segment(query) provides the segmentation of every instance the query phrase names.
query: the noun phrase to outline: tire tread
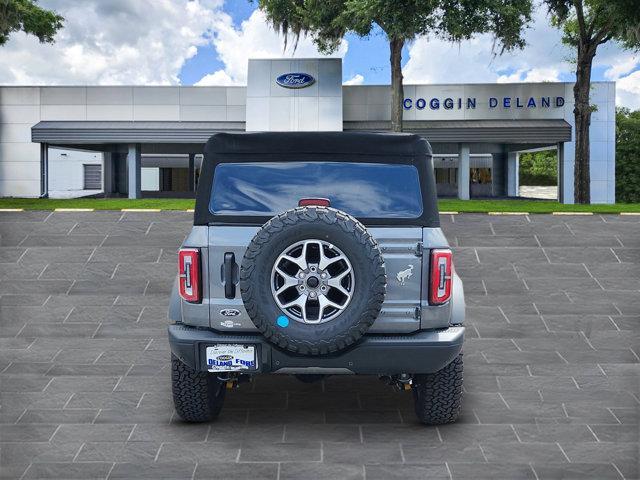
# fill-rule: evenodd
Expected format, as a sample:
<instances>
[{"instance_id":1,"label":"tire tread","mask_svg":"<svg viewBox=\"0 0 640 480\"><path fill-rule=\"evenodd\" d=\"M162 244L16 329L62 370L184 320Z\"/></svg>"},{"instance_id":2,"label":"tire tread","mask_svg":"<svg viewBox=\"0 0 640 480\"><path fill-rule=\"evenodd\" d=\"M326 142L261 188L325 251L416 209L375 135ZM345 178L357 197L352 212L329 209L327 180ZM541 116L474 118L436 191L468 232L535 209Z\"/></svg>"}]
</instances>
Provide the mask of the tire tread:
<instances>
[{"instance_id":1,"label":"tire tread","mask_svg":"<svg viewBox=\"0 0 640 480\"><path fill-rule=\"evenodd\" d=\"M463 393L462 389L463 383L463 354L461 353L449 364L437 372L419 376L413 388L415 409L418 418L422 423L430 425L440 425L455 422L460 414Z\"/></svg>"},{"instance_id":2,"label":"tire tread","mask_svg":"<svg viewBox=\"0 0 640 480\"><path fill-rule=\"evenodd\" d=\"M386 292L386 272L383 258L376 241L361 223L350 215L333 208L311 206L295 208L274 216L256 234L246 250L240 269L240 286L243 302L248 314L262 335L270 341L280 347L296 353L308 355L323 355L333 353L348 347L360 339L379 315ZM360 245L373 264L373 279L369 287L369 298L365 308L356 322L344 332L339 332L330 340L321 340L314 342L290 337L286 333L276 329L274 324L263 315L256 300L252 279L255 268L254 260L261 255L273 236L287 227L303 223L314 223L319 221L331 225L337 225Z\"/></svg>"},{"instance_id":3,"label":"tire tread","mask_svg":"<svg viewBox=\"0 0 640 480\"><path fill-rule=\"evenodd\" d=\"M219 414L224 402L225 392L223 384L207 372L195 371L185 364L172 353L171 364L172 391L176 413L186 422L206 422L215 419Z\"/></svg>"}]
</instances>

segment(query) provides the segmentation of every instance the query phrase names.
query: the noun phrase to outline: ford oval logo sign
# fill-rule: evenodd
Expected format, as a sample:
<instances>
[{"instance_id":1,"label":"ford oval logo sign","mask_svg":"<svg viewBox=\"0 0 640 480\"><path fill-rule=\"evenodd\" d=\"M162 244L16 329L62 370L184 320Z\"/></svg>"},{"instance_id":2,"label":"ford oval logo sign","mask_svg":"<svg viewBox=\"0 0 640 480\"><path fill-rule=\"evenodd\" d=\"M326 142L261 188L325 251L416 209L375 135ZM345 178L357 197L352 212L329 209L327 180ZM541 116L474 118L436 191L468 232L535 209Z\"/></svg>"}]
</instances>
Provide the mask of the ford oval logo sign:
<instances>
[{"instance_id":1,"label":"ford oval logo sign","mask_svg":"<svg viewBox=\"0 0 640 480\"><path fill-rule=\"evenodd\" d=\"M315 83L315 78L309 74L303 73L287 73L282 75L281 75L276 78L276 83L281 86L285 88L291 88L295 89L307 87Z\"/></svg>"}]
</instances>

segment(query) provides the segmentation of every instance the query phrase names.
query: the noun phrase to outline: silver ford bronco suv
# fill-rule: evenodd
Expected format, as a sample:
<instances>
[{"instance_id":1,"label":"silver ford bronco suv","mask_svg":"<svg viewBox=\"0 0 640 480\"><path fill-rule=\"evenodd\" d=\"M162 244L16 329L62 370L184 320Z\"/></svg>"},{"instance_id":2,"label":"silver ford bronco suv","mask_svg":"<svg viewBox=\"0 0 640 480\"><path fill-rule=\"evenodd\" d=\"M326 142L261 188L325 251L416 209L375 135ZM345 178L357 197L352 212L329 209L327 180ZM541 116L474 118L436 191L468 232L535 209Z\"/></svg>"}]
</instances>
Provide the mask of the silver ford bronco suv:
<instances>
[{"instance_id":1,"label":"silver ford bronco suv","mask_svg":"<svg viewBox=\"0 0 640 480\"><path fill-rule=\"evenodd\" d=\"M172 354L172 388L176 411L183 420L195 422L210 421L219 415L227 390L259 374L293 374L303 381L321 380L326 375L359 374L376 375L401 390L412 390L418 419L427 425L454 422L460 411L463 378L464 298L462 282L456 274L449 245L440 228L430 144L421 137L409 134L292 132L288 133L216 133L207 143L197 192L193 228L179 251L177 277L170 304L168 333Z\"/></svg>"}]
</instances>

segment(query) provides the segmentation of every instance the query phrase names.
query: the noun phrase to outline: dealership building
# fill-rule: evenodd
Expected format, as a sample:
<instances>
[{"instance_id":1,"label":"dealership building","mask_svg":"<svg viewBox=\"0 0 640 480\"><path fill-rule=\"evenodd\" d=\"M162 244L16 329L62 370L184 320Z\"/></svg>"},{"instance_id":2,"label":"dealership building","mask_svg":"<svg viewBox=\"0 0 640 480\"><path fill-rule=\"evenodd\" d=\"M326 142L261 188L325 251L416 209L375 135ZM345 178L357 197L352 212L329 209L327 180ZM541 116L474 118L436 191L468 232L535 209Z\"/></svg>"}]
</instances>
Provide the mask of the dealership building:
<instances>
[{"instance_id":1,"label":"dealership building","mask_svg":"<svg viewBox=\"0 0 640 480\"><path fill-rule=\"evenodd\" d=\"M0 87L0 197L78 196L87 195L142 197L191 197L197 183L204 144L214 132L273 131L390 131L391 93L389 86L342 85L342 64L340 59L263 59L249 61L247 86L196 87L192 86L126 86ZM558 198L565 203L573 203L574 132L572 83L547 83L404 85L404 131L424 136L432 145L438 195L463 198L486 197L517 197L519 155L526 151L555 150L558 162ZM590 127L591 173L591 198L593 203L615 203L615 82L594 82L590 100L595 106Z\"/></svg>"}]
</instances>

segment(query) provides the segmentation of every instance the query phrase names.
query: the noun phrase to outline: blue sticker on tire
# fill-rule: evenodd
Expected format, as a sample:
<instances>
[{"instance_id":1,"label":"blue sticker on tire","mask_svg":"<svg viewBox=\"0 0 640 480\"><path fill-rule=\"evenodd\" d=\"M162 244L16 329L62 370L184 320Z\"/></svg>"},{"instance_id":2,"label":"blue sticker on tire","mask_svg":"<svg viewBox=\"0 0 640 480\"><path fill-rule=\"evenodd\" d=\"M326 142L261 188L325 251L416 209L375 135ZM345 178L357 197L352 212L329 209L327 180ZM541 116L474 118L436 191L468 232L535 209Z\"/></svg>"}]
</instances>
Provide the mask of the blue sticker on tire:
<instances>
[{"instance_id":1,"label":"blue sticker on tire","mask_svg":"<svg viewBox=\"0 0 640 480\"><path fill-rule=\"evenodd\" d=\"M286 316L282 315L277 318L276 322L279 327L284 328L288 327L289 323L289 319Z\"/></svg>"}]
</instances>

